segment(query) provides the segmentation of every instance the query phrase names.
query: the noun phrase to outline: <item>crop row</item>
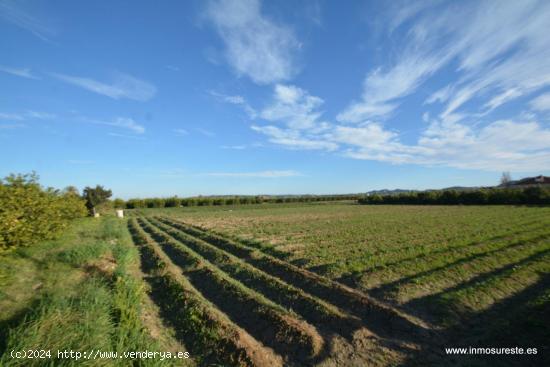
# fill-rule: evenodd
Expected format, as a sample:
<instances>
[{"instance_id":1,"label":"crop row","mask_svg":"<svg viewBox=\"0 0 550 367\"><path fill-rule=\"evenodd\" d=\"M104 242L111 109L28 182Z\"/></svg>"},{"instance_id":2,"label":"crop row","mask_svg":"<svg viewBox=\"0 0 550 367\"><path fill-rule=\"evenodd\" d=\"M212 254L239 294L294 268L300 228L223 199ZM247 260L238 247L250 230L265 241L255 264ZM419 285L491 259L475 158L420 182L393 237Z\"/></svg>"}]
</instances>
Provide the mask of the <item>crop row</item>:
<instances>
[{"instance_id":1,"label":"crop row","mask_svg":"<svg viewBox=\"0 0 550 367\"><path fill-rule=\"evenodd\" d=\"M269 299L300 314L305 320L319 328L327 328L340 334L347 335L362 326L359 319L340 310L336 307L256 268L233 255L196 237L191 236L180 230L155 219L148 220L176 240L195 251L226 273L246 286L262 294Z\"/></svg>"},{"instance_id":2,"label":"crop row","mask_svg":"<svg viewBox=\"0 0 550 367\"><path fill-rule=\"evenodd\" d=\"M141 218L139 223L146 233L159 244L162 249L194 287L200 293L233 321L251 334L254 338L273 349L287 360L307 360L316 356L322 348L323 340L317 332L315 328L299 318L296 314L290 312L235 280L191 249L183 245L152 224Z\"/></svg>"},{"instance_id":3,"label":"crop row","mask_svg":"<svg viewBox=\"0 0 550 367\"><path fill-rule=\"evenodd\" d=\"M202 356L202 361L205 365L210 363L227 365L248 366L271 365L278 366L282 365L281 359L237 326L206 299L200 293L178 270L150 236L138 225L135 219L130 219L129 224L129 229L135 244L139 247L142 259L142 265L152 289L153 297L160 307L168 322L174 326L179 337L183 340L194 356Z\"/></svg>"},{"instance_id":4,"label":"crop row","mask_svg":"<svg viewBox=\"0 0 550 367\"><path fill-rule=\"evenodd\" d=\"M228 238L166 217L159 217L160 221L188 235L199 239L213 246L237 257L242 261L263 272L281 280L285 283L301 290L305 293L318 298L362 319L370 330L383 337L395 337L397 333L403 338L409 340L417 338L416 332L420 331L425 335L425 330L420 321L401 314L396 310L377 301L358 291L319 275L298 267L262 252L257 249L237 240Z\"/></svg>"}]
</instances>

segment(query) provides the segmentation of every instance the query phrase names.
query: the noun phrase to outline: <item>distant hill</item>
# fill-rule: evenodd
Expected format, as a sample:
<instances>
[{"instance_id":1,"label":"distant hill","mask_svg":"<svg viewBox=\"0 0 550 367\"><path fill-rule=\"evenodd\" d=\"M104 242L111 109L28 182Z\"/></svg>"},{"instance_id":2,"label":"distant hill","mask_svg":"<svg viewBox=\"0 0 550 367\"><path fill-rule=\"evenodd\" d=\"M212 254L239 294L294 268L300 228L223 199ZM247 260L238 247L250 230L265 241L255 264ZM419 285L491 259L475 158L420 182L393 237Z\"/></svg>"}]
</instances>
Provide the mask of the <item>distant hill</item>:
<instances>
[{"instance_id":1,"label":"distant hill","mask_svg":"<svg viewBox=\"0 0 550 367\"><path fill-rule=\"evenodd\" d=\"M379 190L374 190L366 192L367 195L379 195L383 196L390 195L397 195L402 193L406 193L419 192L419 190L414 190L396 189L392 190L386 189L383 189Z\"/></svg>"},{"instance_id":2,"label":"distant hill","mask_svg":"<svg viewBox=\"0 0 550 367\"><path fill-rule=\"evenodd\" d=\"M537 176L524 178L523 179L512 181L506 184L502 184L498 186L500 187L520 187L524 186L541 185L550 185L550 177L541 175Z\"/></svg>"},{"instance_id":3,"label":"distant hill","mask_svg":"<svg viewBox=\"0 0 550 367\"><path fill-rule=\"evenodd\" d=\"M415 190L397 189L389 190L391 189L372 190L365 193L367 196L374 195L386 196L391 195L397 195L403 193L425 192L432 191L444 191L448 190L461 191L472 191L481 189L502 188L506 187L517 188L539 185L550 185L550 177L541 175L533 177L528 177L512 181L505 185L485 186L474 186L470 187L460 186L453 186L440 189Z\"/></svg>"}]
</instances>

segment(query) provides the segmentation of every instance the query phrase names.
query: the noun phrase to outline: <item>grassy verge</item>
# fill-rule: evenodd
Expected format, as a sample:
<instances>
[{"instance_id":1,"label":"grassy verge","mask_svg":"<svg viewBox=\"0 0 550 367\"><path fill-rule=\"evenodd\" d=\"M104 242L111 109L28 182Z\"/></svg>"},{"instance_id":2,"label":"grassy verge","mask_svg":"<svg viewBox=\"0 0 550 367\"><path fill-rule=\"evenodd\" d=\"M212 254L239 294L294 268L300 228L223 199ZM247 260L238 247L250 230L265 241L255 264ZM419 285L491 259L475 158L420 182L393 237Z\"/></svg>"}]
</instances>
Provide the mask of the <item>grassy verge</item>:
<instances>
[{"instance_id":1,"label":"grassy verge","mask_svg":"<svg viewBox=\"0 0 550 367\"><path fill-rule=\"evenodd\" d=\"M98 219L85 219L75 223L59 240L45 242L1 255L0 262L3 266L0 274L2 339L0 366L55 366L91 365L98 366L123 365L142 366L170 365L173 361L154 359L114 359L78 360L58 357L58 351L72 350L84 353L93 350L124 352L135 351L162 351L163 346L151 338L143 324L141 307L145 296L143 284L140 278L135 276L134 269L138 266L139 258L125 227L126 222L112 217ZM50 350L50 358L16 359L11 357L11 350ZM178 366L187 361L177 358Z\"/></svg>"}]
</instances>

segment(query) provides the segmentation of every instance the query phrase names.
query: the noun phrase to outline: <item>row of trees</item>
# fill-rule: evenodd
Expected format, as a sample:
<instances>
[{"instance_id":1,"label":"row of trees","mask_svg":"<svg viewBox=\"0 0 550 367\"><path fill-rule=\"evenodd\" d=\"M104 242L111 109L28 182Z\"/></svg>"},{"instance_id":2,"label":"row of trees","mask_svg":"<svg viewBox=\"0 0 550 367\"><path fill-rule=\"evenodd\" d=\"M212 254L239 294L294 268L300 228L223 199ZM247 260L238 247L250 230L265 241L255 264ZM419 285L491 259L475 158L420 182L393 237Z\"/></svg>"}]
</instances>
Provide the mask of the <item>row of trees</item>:
<instances>
[{"instance_id":1,"label":"row of trees","mask_svg":"<svg viewBox=\"0 0 550 367\"><path fill-rule=\"evenodd\" d=\"M121 199L115 199L113 202L115 207L123 209L150 208L201 206L240 205L270 203L283 203L306 202L332 201L339 200L356 200L359 198L355 195L320 195L318 196L308 195L306 196L272 197L254 196L215 197L177 198L179 197L162 198L132 199L125 201Z\"/></svg>"},{"instance_id":2,"label":"row of trees","mask_svg":"<svg viewBox=\"0 0 550 367\"><path fill-rule=\"evenodd\" d=\"M86 207L86 200L82 198L73 186L61 191L50 188L43 188L39 183L38 176L33 173L22 175L12 175L0 180L0 250L31 244L40 240L56 238L68 224L71 219L85 216L88 211Z\"/></svg>"},{"instance_id":3,"label":"row of trees","mask_svg":"<svg viewBox=\"0 0 550 367\"><path fill-rule=\"evenodd\" d=\"M426 205L534 205L550 205L550 188L539 186L533 186L524 188L501 188L485 189L462 191L450 190L415 192L384 196L376 195L364 196L357 201L361 204L403 204Z\"/></svg>"}]
</instances>

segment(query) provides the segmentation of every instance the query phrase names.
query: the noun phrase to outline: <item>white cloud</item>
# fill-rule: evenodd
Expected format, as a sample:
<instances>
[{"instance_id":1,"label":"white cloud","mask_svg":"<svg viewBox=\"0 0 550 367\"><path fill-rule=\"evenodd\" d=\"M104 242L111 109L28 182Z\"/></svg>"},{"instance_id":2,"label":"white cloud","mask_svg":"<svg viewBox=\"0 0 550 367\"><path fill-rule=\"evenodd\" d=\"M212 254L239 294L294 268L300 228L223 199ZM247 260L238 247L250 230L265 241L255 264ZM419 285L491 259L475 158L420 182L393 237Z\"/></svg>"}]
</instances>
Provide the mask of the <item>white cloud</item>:
<instances>
[{"instance_id":1,"label":"white cloud","mask_svg":"<svg viewBox=\"0 0 550 367\"><path fill-rule=\"evenodd\" d=\"M260 117L265 120L270 121L277 121L285 123L291 129L301 130L308 129L317 129L323 126L318 120L322 113L318 109L323 103L323 99L309 94L302 89L291 85L284 85L276 84L272 103L260 112Z\"/></svg>"},{"instance_id":2,"label":"white cloud","mask_svg":"<svg viewBox=\"0 0 550 367\"><path fill-rule=\"evenodd\" d=\"M129 130L134 133L141 134L145 133L145 127L137 123L131 118L122 117L118 117L110 121L106 121L89 119L84 119L85 122L102 125L110 126ZM109 135L118 136L119 134L113 133Z\"/></svg>"},{"instance_id":3,"label":"white cloud","mask_svg":"<svg viewBox=\"0 0 550 367\"><path fill-rule=\"evenodd\" d=\"M507 120L493 122L478 130L463 124L445 121L433 121L421 135L416 144L408 145L401 143L397 133L386 130L379 124L369 123L361 127L337 127L331 138L347 146L343 153L350 158L381 161L396 164L418 164L428 166L445 166L466 169L476 169L488 171L531 171L543 169L550 165L550 130L533 121L519 122Z\"/></svg>"},{"instance_id":4,"label":"white cloud","mask_svg":"<svg viewBox=\"0 0 550 367\"><path fill-rule=\"evenodd\" d=\"M9 22L21 28L30 32L44 41L50 41L50 38L55 35L55 30L46 22L33 15L28 11L22 7L23 2L17 1L4 0L0 2L0 17Z\"/></svg>"},{"instance_id":5,"label":"white cloud","mask_svg":"<svg viewBox=\"0 0 550 367\"><path fill-rule=\"evenodd\" d=\"M339 147L336 143L324 140L320 137L302 136L299 130L283 129L273 126L258 126L254 125L250 127L255 131L266 135L271 143L282 145L290 149L315 150L322 150L333 151Z\"/></svg>"},{"instance_id":6,"label":"white cloud","mask_svg":"<svg viewBox=\"0 0 550 367\"><path fill-rule=\"evenodd\" d=\"M414 92L418 86L442 66L448 58L439 53L422 52L418 53L415 47L411 47L402 57L399 62L388 70L377 69L369 73L364 82L362 99L351 103L348 107L337 116L338 121L355 123L374 118L383 118L391 114L400 104L397 100Z\"/></svg>"},{"instance_id":7,"label":"white cloud","mask_svg":"<svg viewBox=\"0 0 550 367\"><path fill-rule=\"evenodd\" d=\"M0 71L13 75L25 78L32 79L40 79L32 73L30 68L17 68L4 66L0 65Z\"/></svg>"},{"instance_id":8,"label":"white cloud","mask_svg":"<svg viewBox=\"0 0 550 367\"><path fill-rule=\"evenodd\" d=\"M532 100L529 105L535 110L540 111L550 111L550 93L545 93Z\"/></svg>"},{"instance_id":9,"label":"white cloud","mask_svg":"<svg viewBox=\"0 0 550 367\"><path fill-rule=\"evenodd\" d=\"M426 0L424 1L394 1L391 3L394 8L392 13L390 17L389 28L390 32L391 32L407 21L416 16L423 11L428 8L435 6L441 0Z\"/></svg>"},{"instance_id":10,"label":"white cloud","mask_svg":"<svg viewBox=\"0 0 550 367\"><path fill-rule=\"evenodd\" d=\"M393 164L417 164L427 166L444 166L465 169L476 169L490 171L508 170L517 172L538 170L550 166L550 130L533 120L533 116L525 116L523 121L499 120L482 125L478 124L469 125L461 122L469 117L456 111L442 118L431 119L429 114L424 114L426 126L415 143L404 144L399 131L386 128L383 123L372 121L359 122L353 125L320 123L322 114L316 108L323 102L302 89L295 87L276 87L272 103L259 116L283 123L283 127L271 125L264 126L252 125L253 130L266 136L270 142L288 149L305 150L322 150L332 152L356 159L381 161Z\"/></svg>"},{"instance_id":11,"label":"white cloud","mask_svg":"<svg viewBox=\"0 0 550 367\"><path fill-rule=\"evenodd\" d=\"M245 145L233 145L227 146L229 145L225 145L221 146L222 149L239 150L243 150L247 148L247 146Z\"/></svg>"},{"instance_id":12,"label":"white cloud","mask_svg":"<svg viewBox=\"0 0 550 367\"><path fill-rule=\"evenodd\" d=\"M269 171L249 172L221 172L207 173L206 176L223 177L260 178L278 178L291 177L302 176L302 174L296 171L290 170L267 170Z\"/></svg>"},{"instance_id":13,"label":"white cloud","mask_svg":"<svg viewBox=\"0 0 550 367\"><path fill-rule=\"evenodd\" d=\"M89 78L65 75L66 74L51 73L51 75L64 82L75 85L98 94L104 95L114 99L125 98L140 101L145 101L149 100L155 96L157 90L155 86L149 83L126 74L120 73L116 73L114 79L110 84L97 81Z\"/></svg>"},{"instance_id":14,"label":"white cloud","mask_svg":"<svg viewBox=\"0 0 550 367\"><path fill-rule=\"evenodd\" d=\"M255 119L257 117L257 113L254 108L252 108L243 96L237 95L227 95L214 91L210 91L211 95L226 103L228 103L241 106L246 113L251 119Z\"/></svg>"},{"instance_id":15,"label":"white cloud","mask_svg":"<svg viewBox=\"0 0 550 367\"><path fill-rule=\"evenodd\" d=\"M451 63L459 65L450 73L457 79L425 100L426 105L437 102L447 103L441 117L455 113L467 103L477 98L487 99L477 107L487 113L512 100L530 93L550 84L550 39L547 35L548 21L550 17L550 3L540 1L504 2L480 1L448 4L445 9L430 9L429 4L404 6L395 11L391 18L396 24L389 26L389 31L407 21L412 23L402 40L403 44L394 55L395 62L389 67L377 68L367 74L361 99L353 102L336 117L338 121L358 123L371 118L387 118L399 107L402 98L414 93L426 80Z\"/></svg>"},{"instance_id":16,"label":"white cloud","mask_svg":"<svg viewBox=\"0 0 550 367\"><path fill-rule=\"evenodd\" d=\"M550 84L550 65L547 61L550 57L550 40L547 36L547 25L550 18L550 3L533 1L517 2L490 2L484 1L470 11L470 22L454 22L449 18L447 24L455 36L448 40L459 61L459 70L462 74L455 86L455 93L450 97L444 114L452 113L476 97L490 99L485 103L484 108L493 109L516 98L526 95Z\"/></svg>"},{"instance_id":17,"label":"white cloud","mask_svg":"<svg viewBox=\"0 0 550 367\"><path fill-rule=\"evenodd\" d=\"M490 111L511 100L517 97L521 96L522 93L516 89L515 88L511 88L511 89L506 90L500 94L497 95L485 104L485 107Z\"/></svg>"},{"instance_id":18,"label":"white cloud","mask_svg":"<svg viewBox=\"0 0 550 367\"><path fill-rule=\"evenodd\" d=\"M451 85L447 85L433 93L430 97L425 100L424 104L428 104L437 103L435 102L443 103L447 101L451 95L453 91L453 87Z\"/></svg>"},{"instance_id":19,"label":"white cloud","mask_svg":"<svg viewBox=\"0 0 550 367\"><path fill-rule=\"evenodd\" d=\"M294 52L299 46L292 31L289 27L275 23L261 14L260 4L258 0L212 0L207 7L206 13L208 18L214 25L225 44L226 58L238 75L245 75L251 78L256 84L267 84L288 79L295 73Z\"/></svg>"}]
</instances>

